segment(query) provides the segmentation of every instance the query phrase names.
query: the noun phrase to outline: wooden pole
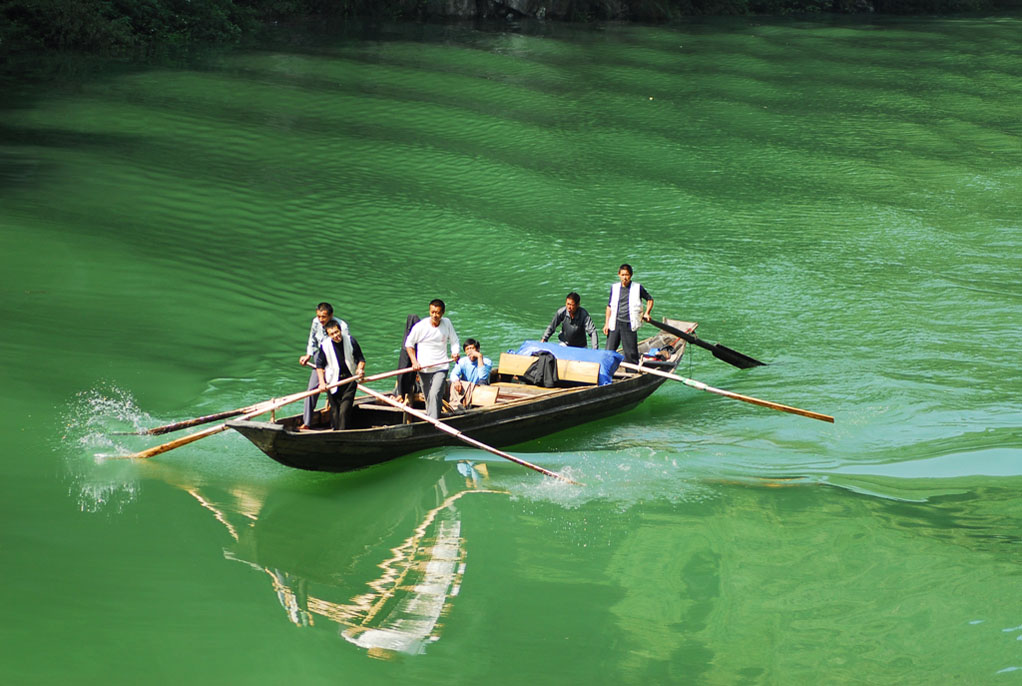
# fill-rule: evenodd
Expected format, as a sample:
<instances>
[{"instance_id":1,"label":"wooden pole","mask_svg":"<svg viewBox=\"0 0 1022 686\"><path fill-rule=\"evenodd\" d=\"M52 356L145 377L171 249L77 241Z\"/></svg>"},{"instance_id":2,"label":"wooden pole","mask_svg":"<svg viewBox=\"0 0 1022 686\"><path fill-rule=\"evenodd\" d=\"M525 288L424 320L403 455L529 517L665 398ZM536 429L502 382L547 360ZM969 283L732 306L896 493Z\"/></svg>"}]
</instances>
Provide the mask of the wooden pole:
<instances>
[{"instance_id":1,"label":"wooden pole","mask_svg":"<svg viewBox=\"0 0 1022 686\"><path fill-rule=\"evenodd\" d=\"M241 415L256 409L267 401L262 402L242 408L217 413L180 421L135 432L122 432L118 435L160 435L176 431L187 428Z\"/></svg>"},{"instance_id":2,"label":"wooden pole","mask_svg":"<svg viewBox=\"0 0 1022 686\"><path fill-rule=\"evenodd\" d=\"M133 454L118 457L146 459L226 430L229 426L225 423ZM244 420L269 412L291 403L322 392L319 388L289 395L279 399L272 399L253 406L249 411L242 414L240 418ZM366 377L364 381L373 381L414 371L412 367L409 367ZM356 381L356 377L349 377L327 386L328 390Z\"/></svg>"},{"instance_id":3,"label":"wooden pole","mask_svg":"<svg viewBox=\"0 0 1022 686\"><path fill-rule=\"evenodd\" d=\"M572 484L580 486L583 485L565 476L538 466L521 459L483 443L466 435L460 431L434 418L423 412L366 387L360 384L358 388L364 392L433 425L440 430L451 435L468 444L551 477L557 478Z\"/></svg>"},{"instance_id":4,"label":"wooden pole","mask_svg":"<svg viewBox=\"0 0 1022 686\"><path fill-rule=\"evenodd\" d=\"M683 383L691 387L726 397L773 409L827 422L834 423L834 417L827 415L751 397L716 388L695 380L659 370L629 363L623 361L620 366L629 369L666 378L675 381Z\"/></svg>"}]
</instances>

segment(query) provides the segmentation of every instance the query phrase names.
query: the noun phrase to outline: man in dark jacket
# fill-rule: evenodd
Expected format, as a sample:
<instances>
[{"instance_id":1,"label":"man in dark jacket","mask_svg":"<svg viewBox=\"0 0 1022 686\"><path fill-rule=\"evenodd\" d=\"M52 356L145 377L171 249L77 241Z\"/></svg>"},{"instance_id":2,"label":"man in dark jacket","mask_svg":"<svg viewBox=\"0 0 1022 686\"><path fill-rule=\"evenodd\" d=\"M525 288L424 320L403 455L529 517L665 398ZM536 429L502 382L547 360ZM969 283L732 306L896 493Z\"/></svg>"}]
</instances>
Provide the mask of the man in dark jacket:
<instances>
[{"instance_id":1,"label":"man in dark jacket","mask_svg":"<svg viewBox=\"0 0 1022 686\"><path fill-rule=\"evenodd\" d=\"M327 391L328 386L347 378L354 376L360 382L364 377L365 359L357 340L341 327L337 321L330 321L325 327L328 338L323 341L315 357L316 372L321 393ZM356 383L349 383L341 387L330 389L328 396L328 404L332 429L337 430L345 430L351 427L352 410L356 387Z\"/></svg>"},{"instance_id":2,"label":"man in dark jacket","mask_svg":"<svg viewBox=\"0 0 1022 686\"><path fill-rule=\"evenodd\" d=\"M568 346L585 348L588 336L592 349L598 349L598 336L596 328L589 314L585 309L580 307L580 297L578 293L572 292L567 295L565 306L557 310L550 324L545 331L541 339L545 343L551 336L558 326L562 327L558 337L561 342Z\"/></svg>"}]
</instances>

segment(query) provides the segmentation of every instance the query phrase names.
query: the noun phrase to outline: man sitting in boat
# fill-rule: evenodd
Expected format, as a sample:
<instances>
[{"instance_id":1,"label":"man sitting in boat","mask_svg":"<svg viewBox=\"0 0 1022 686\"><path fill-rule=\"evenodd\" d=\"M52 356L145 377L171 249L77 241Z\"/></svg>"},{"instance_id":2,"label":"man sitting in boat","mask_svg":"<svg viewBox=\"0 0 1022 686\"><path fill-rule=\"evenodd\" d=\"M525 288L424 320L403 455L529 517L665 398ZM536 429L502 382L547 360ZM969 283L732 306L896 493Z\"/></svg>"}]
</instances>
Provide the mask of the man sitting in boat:
<instances>
[{"instance_id":1,"label":"man sitting in boat","mask_svg":"<svg viewBox=\"0 0 1022 686\"><path fill-rule=\"evenodd\" d=\"M585 309L580 307L580 295L573 291L566 296L565 306L557 310L550 324L546 329L540 340L545 343L551 336L558 326L562 327L558 338L561 343L567 346L585 348L588 336L592 349L598 349L598 335L594 324L589 314Z\"/></svg>"},{"instance_id":2,"label":"man sitting in boat","mask_svg":"<svg viewBox=\"0 0 1022 686\"><path fill-rule=\"evenodd\" d=\"M619 282L612 286L609 300L606 310L603 331L607 337L606 350L616 350L620 343L625 361L634 364L639 360L636 332L644 321L650 321L650 313L654 304L652 297L641 284L632 281L633 270L629 264L622 264L618 271ZM641 300L647 300L644 313Z\"/></svg>"},{"instance_id":3,"label":"man sitting in boat","mask_svg":"<svg viewBox=\"0 0 1022 686\"><path fill-rule=\"evenodd\" d=\"M317 305L315 316L312 321L307 345L306 354L300 357L299 364L304 366L317 354L323 341L329 339L324 327L331 321L338 322L345 334L348 329L346 322L335 317L332 305L327 302L322 302ZM303 424L299 427L299 431L309 429L313 422L313 415L320 395L316 394L305 399L303 411ZM316 389L319 385L319 380L316 370L312 369L307 390Z\"/></svg>"},{"instance_id":4,"label":"man sitting in boat","mask_svg":"<svg viewBox=\"0 0 1022 686\"><path fill-rule=\"evenodd\" d=\"M335 320L328 323L325 328L328 336L322 343L316 355L315 362L320 392L326 391L328 386L344 379L354 376L360 381L364 378L365 359L357 340L341 327L340 323ZM351 427L352 407L357 384L353 382L329 390L328 403L331 425L334 430L344 430Z\"/></svg>"},{"instance_id":5,"label":"man sitting in boat","mask_svg":"<svg viewBox=\"0 0 1022 686\"><path fill-rule=\"evenodd\" d=\"M462 406L466 408L470 405L473 390L478 385L488 385L493 362L481 354L481 344L473 338L468 338L464 344L465 356L461 357L452 369L448 379L450 386L450 404L453 410L457 410Z\"/></svg>"},{"instance_id":6,"label":"man sitting in boat","mask_svg":"<svg viewBox=\"0 0 1022 686\"><path fill-rule=\"evenodd\" d=\"M460 341L449 318L444 317L445 305L441 299L433 299L429 305L429 318L420 321L413 326L404 343L413 369L419 372L420 381L426 400L426 413L437 420L440 416L441 403L446 391L447 363L447 350L449 345L451 352L450 356L457 362L460 355Z\"/></svg>"}]
</instances>

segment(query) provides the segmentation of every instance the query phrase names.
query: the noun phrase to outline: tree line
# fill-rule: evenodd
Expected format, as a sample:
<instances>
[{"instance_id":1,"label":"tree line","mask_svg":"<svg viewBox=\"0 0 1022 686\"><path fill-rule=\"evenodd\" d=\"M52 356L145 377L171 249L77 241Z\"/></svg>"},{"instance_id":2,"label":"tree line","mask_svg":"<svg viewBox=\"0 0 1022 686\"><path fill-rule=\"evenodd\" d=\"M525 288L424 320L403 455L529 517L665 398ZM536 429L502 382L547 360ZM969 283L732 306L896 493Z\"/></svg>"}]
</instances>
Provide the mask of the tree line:
<instances>
[{"instance_id":1,"label":"tree line","mask_svg":"<svg viewBox=\"0 0 1022 686\"><path fill-rule=\"evenodd\" d=\"M0 0L0 53L19 50L60 49L113 53L165 44L230 43L265 26L312 18L357 18L400 21L423 21L452 18L511 19L534 17L550 20L589 21L609 20L668 21L693 16L762 14L781 15L828 12L855 13L946 13L993 10L1008 4L1017 5L1019 0L544 0L468 0L456 18L446 12L452 4L437 0Z\"/></svg>"}]
</instances>

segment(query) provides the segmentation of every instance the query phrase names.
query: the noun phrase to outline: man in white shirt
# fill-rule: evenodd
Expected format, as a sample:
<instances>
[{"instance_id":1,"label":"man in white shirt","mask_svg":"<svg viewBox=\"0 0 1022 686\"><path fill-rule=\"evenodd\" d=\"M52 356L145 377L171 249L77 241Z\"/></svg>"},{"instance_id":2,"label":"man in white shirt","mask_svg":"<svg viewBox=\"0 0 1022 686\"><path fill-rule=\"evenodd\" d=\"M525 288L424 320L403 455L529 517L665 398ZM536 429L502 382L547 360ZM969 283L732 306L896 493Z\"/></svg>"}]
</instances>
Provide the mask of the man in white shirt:
<instances>
[{"instance_id":1,"label":"man in white shirt","mask_svg":"<svg viewBox=\"0 0 1022 686\"><path fill-rule=\"evenodd\" d=\"M441 404L446 388L448 349L450 349L450 357L457 361L459 357L460 341L449 318L444 317L445 305L441 299L435 299L429 303L429 318L420 321L414 325L407 336L404 344L413 368L418 371L423 391L426 398L426 413L435 419L440 417Z\"/></svg>"}]
</instances>

